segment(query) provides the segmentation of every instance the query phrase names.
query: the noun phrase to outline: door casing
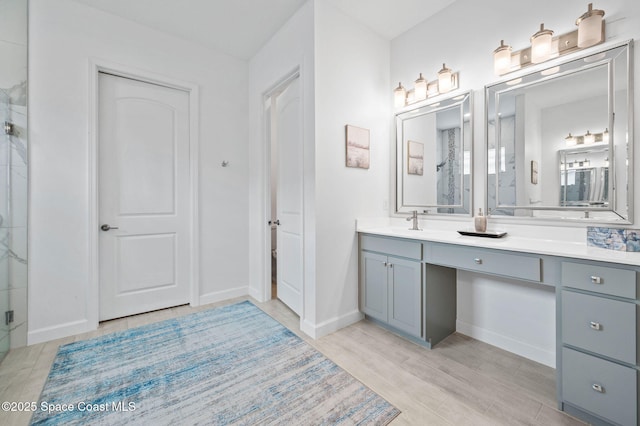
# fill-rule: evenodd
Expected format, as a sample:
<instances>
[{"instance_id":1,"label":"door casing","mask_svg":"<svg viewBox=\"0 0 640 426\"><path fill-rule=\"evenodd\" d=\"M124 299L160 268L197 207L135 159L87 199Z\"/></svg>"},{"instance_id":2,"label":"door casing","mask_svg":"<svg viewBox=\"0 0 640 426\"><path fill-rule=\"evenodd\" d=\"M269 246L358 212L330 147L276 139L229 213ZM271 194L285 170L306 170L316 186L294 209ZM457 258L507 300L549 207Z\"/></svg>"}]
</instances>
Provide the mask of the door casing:
<instances>
[{"instance_id":1,"label":"door casing","mask_svg":"<svg viewBox=\"0 0 640 426\"><path fill-rule=\"evenodd\" d=\"M267 225L269 220L271 220L271 206L272 202L271 195L271 141L266 120L265 108L263 106L262 121L262 138L265 149L264 163L265 167L264 183L265 203L263 207L263 214L264 234L263 241L264 245L263 250L263 265L262 296L265 301L271 299L271 227ZM282 91L295 79L300 79L300 96L304 99L302 74L300 68L298 67L286 74L275 83L267 90L262 94L262 105L269 101L271 97ZM305 287L304 283L305 275L305 266L303 263L302 268L303 283L301 289L301 298L300 319L304 318L305 302ZM303 248L305 243L304 226L304 183L303 186ZM302 149L304 154L305 148L303 143ZM303 252L303 262L306 257ZM304 108L304 101L301 106Z\"/></svg>"}]
</instances>

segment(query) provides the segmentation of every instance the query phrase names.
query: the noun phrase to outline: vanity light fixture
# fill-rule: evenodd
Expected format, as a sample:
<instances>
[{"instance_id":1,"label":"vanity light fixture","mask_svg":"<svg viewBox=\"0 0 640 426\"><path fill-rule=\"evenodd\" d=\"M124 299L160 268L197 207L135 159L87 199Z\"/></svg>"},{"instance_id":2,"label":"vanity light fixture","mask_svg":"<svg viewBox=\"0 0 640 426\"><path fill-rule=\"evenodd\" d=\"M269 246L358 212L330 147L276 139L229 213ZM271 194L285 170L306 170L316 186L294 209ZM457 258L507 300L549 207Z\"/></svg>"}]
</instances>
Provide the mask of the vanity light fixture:
<instances>
[{"instance_id":1,"label":"vanity light fixture","mask_svg":"<svg viewBox=\"0 0 640 426\"><path fill-rule=\"evenodd\" d=\"M551 30L544 28L544 24L541 24L540 29L530 38L531 46L517 51L512 51L511 47L507 45L501 39L500 46L493 51L495 74L501 76L534 64L538 64L554 58L602 43L605 39L605 31L604 10L593 9L593 4L589 4L587 12L581 15L574 23L579 27L572 31L554 37Z\"/></svg>"},{"instance_id":2,"label":"vanity light fixture","mask_svg":"<svg viewBox=\"0 0 640 426\"><path fill-rule=\"evenodd\" d=\"M416 81L415 79L414 92L414 98L416 101L421 100L423 100L427 98L427 81L420 72L419 77Z\"/></svg>"},{"instance_id":3,"label":"vanity light fixture","mask_svg":"<svg viewBox=\"0 0 640 426\"><path fill-rule=\"evenodd\" d=\"M544 28L544 23L541 23L539 31L532 35L530 39L531 43L531 62L535 64L541 63L547 61L551 56L551 50L553 31Z\"/></svg>"},{"instance_id":4,"label":"vanity light fixture","mask_svg":"<svg viewBox=\"0 0 640 426\"><path fill-rule=\"evenodd\" d=\"M577 44L578 48L586 48L599 43L602 39L604 35L603 17L605 13L603 10L593 9L593 3L588 3L588 10L576 20L576 24L578 27L578 39Z\"/></svg>"},{"instance_id":5,"label":"vanity light fixture","mask_svg":"<svg viewBox=\"0 0 640 426\"><path fill-rule=\"evenodd\" d=\"M415 82L414 88L410 90L405 89L401 82L398 85L394 90L394 107L399 108L443 94L459 88L459 74L448 68L443 63L443 67L438 73L438 79L431 81L427 81L420 72L418 79Z\"/></svg>"},{"instance_id":6,"label":"vanity light fixture","mask_svg":"<svg viewBox=\"0 0 640 426\"><path fill-rule=\"evenodd\" d=\"M406 97L407 93L405 88L404 88L400 82L399 83L398 87L394 90L394 105L397 107L401 107L405 105L406 101Z\"/></svg>"},{"instance_id":7,"label":"vanity light fixture","mask_svg":"<svg viewBox=\"0 0 640 426\"><path fill-rule=\"evenodd\" d=\"M604 167L609 167L609 160L607 156L604 161Z\"/></svg>"},{"instance_id":8,"label":"vanity light fixture","mask_svg":"<svg viewBox=\"0 0 640 426\"><path fill-rule=\"evenodd\" d=\"M439 93L444 93L448 92L453 88L452 77L452 71L449 67L448 69L443 62L443 67L438 73L438 89Z\"/></svg>"},{"instance_id":9,"label":"vanity light fixture","mask_svg":"<svg viewBox=\"0 0 640 426\"><path fill-rule=\"evenodd\" d=\"M565 145L568 147L579 145L585 145L607 143L609 142L609 133L607 128L603 133L591 133L589 130L583 135L576 136L569 133L567 137L565 137Z\"/></svg>"}]
</instances>

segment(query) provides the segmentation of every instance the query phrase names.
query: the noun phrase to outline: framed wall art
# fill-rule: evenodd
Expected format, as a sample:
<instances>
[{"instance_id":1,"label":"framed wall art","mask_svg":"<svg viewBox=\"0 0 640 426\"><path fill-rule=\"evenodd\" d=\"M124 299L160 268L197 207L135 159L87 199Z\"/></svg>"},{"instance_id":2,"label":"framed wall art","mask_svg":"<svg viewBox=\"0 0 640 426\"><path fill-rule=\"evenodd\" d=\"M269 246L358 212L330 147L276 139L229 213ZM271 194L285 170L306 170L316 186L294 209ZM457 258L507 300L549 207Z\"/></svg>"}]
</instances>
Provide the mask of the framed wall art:
<instances>
[{"instance_id":1,"label":"framed wall art","mask_svg":"<svg viewBox=\"0 0 640 426\"><path fill-rule=\"evenodd\" d=\"M350 125L346 125L346 166L348 167L368 169L370 164L370 130Z\"/></svg>"}]
</instances>

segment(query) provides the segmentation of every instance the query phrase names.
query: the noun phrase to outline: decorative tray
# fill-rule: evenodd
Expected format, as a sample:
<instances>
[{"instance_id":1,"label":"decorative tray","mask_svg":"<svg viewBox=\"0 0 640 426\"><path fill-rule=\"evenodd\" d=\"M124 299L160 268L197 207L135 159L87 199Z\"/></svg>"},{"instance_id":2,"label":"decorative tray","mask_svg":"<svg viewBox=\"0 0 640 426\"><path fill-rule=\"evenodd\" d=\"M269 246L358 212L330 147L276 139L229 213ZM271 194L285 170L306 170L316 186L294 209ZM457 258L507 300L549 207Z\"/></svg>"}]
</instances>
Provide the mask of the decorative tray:
<instances>
[{"instance_id":1,"label":"decorative tray","mask_svg":"<svg viewBox=\"0 0 640 426\"><path fill-rule=\"evenodd\" d=\"M462 235L471 236L491 238L500 238L504 237L507 233L506 231L495 231L479 232L467 230L459 230L458 233Z\"/></svg>"}]
</instances>

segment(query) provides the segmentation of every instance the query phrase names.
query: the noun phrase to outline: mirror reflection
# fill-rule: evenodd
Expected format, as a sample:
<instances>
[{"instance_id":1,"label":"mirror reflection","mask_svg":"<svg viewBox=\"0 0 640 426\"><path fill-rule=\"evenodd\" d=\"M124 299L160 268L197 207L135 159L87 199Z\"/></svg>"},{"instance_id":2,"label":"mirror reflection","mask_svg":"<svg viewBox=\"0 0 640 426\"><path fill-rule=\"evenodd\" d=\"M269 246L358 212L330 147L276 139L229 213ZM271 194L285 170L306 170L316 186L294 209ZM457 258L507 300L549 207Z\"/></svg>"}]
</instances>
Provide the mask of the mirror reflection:
<instances>
[{"instance_id":1,"label":"mirror reflection","mask_svg":"<svg viewBox=\"0 0 640 426\"><path fill-rule=\"evenodd\" d=\"M471 93L467 92L461 95L431 103L397 115L396 119L397 131L396 148L397 164L396 195L396 212L409 212L415 210L421 213L462 214L470 215L471 161L472 132L471 119Z\"/></svg>"},{"instance_id":2,"label":"mirror reflection","mask_svg":"<svg viewBox=\"0 0 640 426\"><path fill-rule=\"evenodd\" d=\"M630 43L491 86L487 86L487 155L488 161L487 206L494 215L577 219L629 222L632 193L626 189L632 169L628 127L630 103L629 90L629 61Z\"/></svg>"}]
</instances>

